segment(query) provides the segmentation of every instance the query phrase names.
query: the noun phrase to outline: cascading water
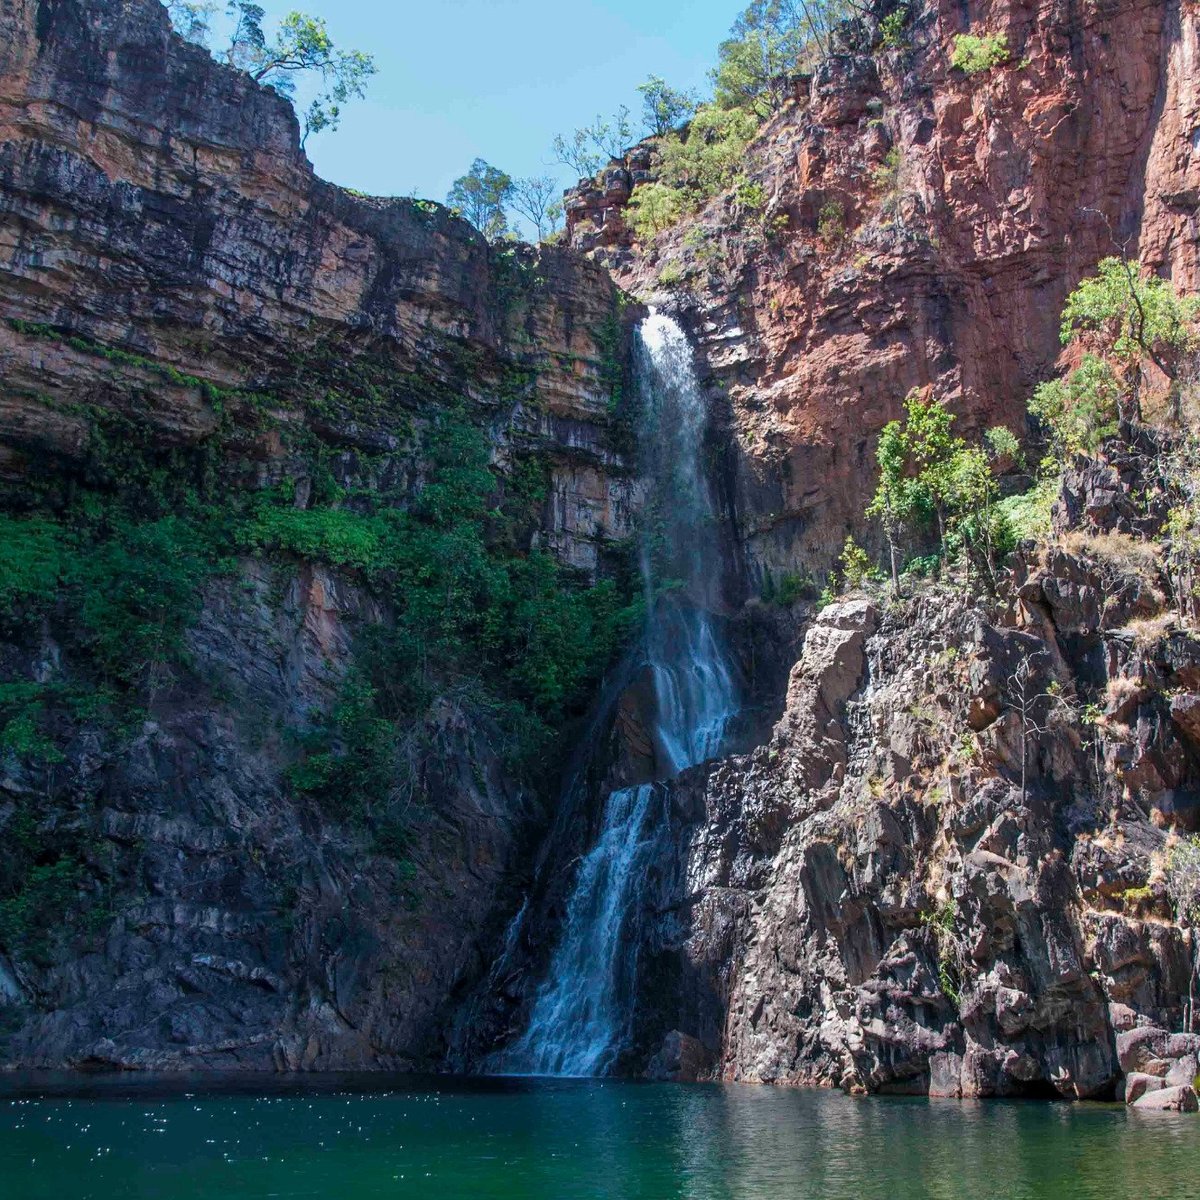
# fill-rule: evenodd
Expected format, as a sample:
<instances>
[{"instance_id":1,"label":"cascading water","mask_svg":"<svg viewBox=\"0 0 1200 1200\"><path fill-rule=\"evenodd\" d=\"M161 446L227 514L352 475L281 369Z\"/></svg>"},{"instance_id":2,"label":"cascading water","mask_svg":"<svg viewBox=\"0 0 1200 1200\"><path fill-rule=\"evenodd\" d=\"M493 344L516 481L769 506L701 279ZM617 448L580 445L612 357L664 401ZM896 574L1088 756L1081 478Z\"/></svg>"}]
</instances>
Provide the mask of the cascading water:
<instances>
[{"instance_id":1,"label":"cascading water","mask_svg":"<svg viewBox=\"0 0 1200 1200\"><path fill-rule=\"evenodd\" d=\"M649 608L644 644L656 702L655 735L659 781L613 791L606 799L599 838L580 863L568 902L560 941L536 997L524 1036L502 1053L497 1064L508 1071L575 1076L605 1075L611 1069L628 1037L636 995L637 957L645 880L666 825L667 779L719 753L738 704L733 674L710 612L716 605L720 567L715 510L703 470L702 453L707 411L685 335L672 318L652 313L639 329L638 375L644 416L643 459L658 525L653 551L645 538L642 562L648 598L670 585Z\"/></svg>"}]
</instances>

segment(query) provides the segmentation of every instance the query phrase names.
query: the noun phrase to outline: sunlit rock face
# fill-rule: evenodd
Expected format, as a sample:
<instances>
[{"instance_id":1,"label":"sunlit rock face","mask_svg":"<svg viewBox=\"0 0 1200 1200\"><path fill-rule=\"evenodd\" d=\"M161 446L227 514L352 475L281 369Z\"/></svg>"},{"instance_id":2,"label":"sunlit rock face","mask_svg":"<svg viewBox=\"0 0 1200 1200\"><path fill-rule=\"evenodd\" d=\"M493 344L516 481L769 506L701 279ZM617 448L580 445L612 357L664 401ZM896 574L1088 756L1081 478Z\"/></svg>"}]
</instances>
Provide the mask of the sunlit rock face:
<instances>
[{"instance_id":1,"label":"sunlit rock face","mask_svg":"<svg viewBox=\"0 0 1200 1200\"><path fill-rule=\"evenodd\" d=\"M1131 1029L1164 1045L1186 1024L1193 935L1176 922L1162 874L1173 844L1197 825L1200 750L1186 704L1200 668L1196 642L1180 631L1137 646L1124 625L1136 605L1095 560L1055 553L1016 565L1014 609L999 614L943 591L882 609L857 598L830 606L810 625L780 721L765 747L688 772L672 788L673 854L661 864L640 947L645 990L631 1058L646 1073L958 1096L1002 1095L1112 1097L1144 1067L1123 1050L1120 1035ZM1059 679L1073 694L1111 697L1088 742L1077 716L1032 727L1012 708L1013 680L1023 660L1034 663L1037 692ZM1154 1075L1183 1075L1200 1039L1188 1033L1157 1054ZM1080 583L1114 599L1109 611L1080 612L1069 599Z\"/></svg>"},{"instance_id":2,"label":"sunlit rock face","mask_svg":"<svg viewBox=\"0 0 1200 1200\"><path fill-rule=\"evenodd\" d=\"M377 451L397 446L398 431L362 412L304 412L304 403L331 386L329 367L365 357L382 360L394 388L440 389L486 408L494 421L497 457L531 447L553 459L553 495L545 536L566 561L594 572L599 541L626 536L636 495L608 426L613 384L623 370L629 324L605 270L565 250L496 250L439 204L356 196L316 178L301 148L291 104L173 35L164 10L155 2L18 2L0 14L0 144L1 347L7 388L0 402L0 474L20 479L31 456L84 457L88 422L69 411L73 402L132 409L164 438L186 443L210 433L217 418L199 390L182 386L138 372L13 329L11 319L48 324L223 386L268 391L295 422L331 421L348 450ZM283 470L276 436L259 445L264 471Z\"/></svg>"},{"instance_id":3,"label":"sunlit rock face","mask_svg":"<svg viewBox=\"0 0 1200 1200\"><path fill-rule=\"evenodd\" d=\"M1079 279L1121 246L1186 289L1198 279L1195 213L1200 186L1197 122L1196 13L1186 5L1127 0L1082 9L1060 0L988 0L971 8L934 0L914 6L905 49L872 54L868 36L857 55L835 59L797 80L793 102L768 122L747 154L747 176L767 197L761 212L739 207L731 190L650 243L637 244L622 214L632 186L655 176L653 145L643 144L566 203L570 237L635 294L677 307L708 363L716 403L727 406L736 455L736 491L751 572L829 566L873 489L875 437L913 387L929 387L959 415L958 431L977 433L999 422L1023 433L1025 399L1055 365L1062 302ZM1005 35L1009 65L970 76L950 66L954 37L968 31Z\"/></svg>"}]
</instances>

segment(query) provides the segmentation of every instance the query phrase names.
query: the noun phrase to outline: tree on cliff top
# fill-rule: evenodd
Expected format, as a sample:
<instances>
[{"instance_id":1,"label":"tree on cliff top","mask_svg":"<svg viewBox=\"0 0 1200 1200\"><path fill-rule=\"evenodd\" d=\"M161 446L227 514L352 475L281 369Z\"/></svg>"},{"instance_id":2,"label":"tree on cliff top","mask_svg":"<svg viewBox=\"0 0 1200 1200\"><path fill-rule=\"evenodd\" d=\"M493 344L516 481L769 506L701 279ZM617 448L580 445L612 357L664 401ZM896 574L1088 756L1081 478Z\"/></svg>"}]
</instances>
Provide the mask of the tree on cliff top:
<instances>
[{"instance_id":1,"label":"tree on cliff top","mask_svg":"<svg viewBox=\"0 0 1200 1200\"><path fill-rule=\"evenodd\" d=\"M294 10L286 15L271 39L263 30L264 8L250 0L228 0L224 14L230 28L228 44L218 57L295 102L297 79L306 79L315 86L315 93L301 116L304 143L311 134L339 127L342 107L349 99L364 97L367 82L376 71L372 56L361 51L337 49L323 20ZM215 0L167 0L166 8L177 31L188 40L207 46L212 33L212 20L216 10Z\"/></svg>"},{"instance_id":2,"label":"tree on cliff top","mask_svg":"<svg viewBox=\"0 0 1200 1200\"><path fill-rule=\"evenodd\" d=\"M199 45L207 45L211 20L217 8L216 0L163 0L173 26L180 36Z\"/></svg>"},{"instance_id":3,"label":"tree on cliff top","mask_svg":"<svg viewBox=\"0 0 1200 1200\"><path fill-rule=\"evenodd\" d=\"M533 225L539 242L549 235L554 233L563 216L563 208L559 196L561 189L557 179L548 175L518 179L513 183L509 199L510 206Z\"/></svg>"},{"instance_id":4,"label":"tree on cliff top","mask_svg":"<svg viewBox=\"0 0 1200 1200\"><path fill-rule=\"evenodd\" d=\"M718 65L711 73L715 103L722 108L745 108L761 119L780 109L790 93L791 79L806 44L805 31L788 6L777 0L755 0L732 25L731 36L718 48Z\"/></svg>"},{"instance_id":5,"label":"tree on cliff top","mask_svg":"<svg viewBox=\"0 0 1200 1200\"><path fill-rule=\"evenodd\" d=\"M674 89L658 76L652 75L636 89L642 97L644 130L650 136L663 136L687 122L694 114L699 104L699 97L693 92Z\"/></svg>"},{"instance_id":6,"label":"tree on cliff top","mask_svg":"<svg viewBox=\"0 0 1200 1200\"><path fill-rule=\"evenodd\" d=\"M573 171L580 180L590 178L607 162L621 158L626 148L634 138L628 106L621 105L610 121L598 114L591 125L576 129L569 137L559 133L551 144L554 161Z\"/></svg>"},{"instance_id":7,"label":"tree on cliff top","mask_svg":"<svg viewBox=\"0 0 1200 1200\"><path fill-rule=\"evenodd\" d=\"M792 92L792 77L802 61L825 58L834 53L835 30L849 15L866 13L866 6L854 0L753 0L735 21L729 38L720 45L718 65L711 74L715 102L723 108L744 107L763 119L781 108Z\"/></svg>"},{"instance_id":8,"label":"tree on cliff top","mask_svg":"<svg viewBox=\"0 0 1200 1200\"><path fill-rule=\"evenodd\" d=\"M514 185L510 176L477 157L468 172L456 180L447 196L447 204L455 209L490 241L496 241L508 232L505 208L512 198Z\"/></svg>"}]
</instances>

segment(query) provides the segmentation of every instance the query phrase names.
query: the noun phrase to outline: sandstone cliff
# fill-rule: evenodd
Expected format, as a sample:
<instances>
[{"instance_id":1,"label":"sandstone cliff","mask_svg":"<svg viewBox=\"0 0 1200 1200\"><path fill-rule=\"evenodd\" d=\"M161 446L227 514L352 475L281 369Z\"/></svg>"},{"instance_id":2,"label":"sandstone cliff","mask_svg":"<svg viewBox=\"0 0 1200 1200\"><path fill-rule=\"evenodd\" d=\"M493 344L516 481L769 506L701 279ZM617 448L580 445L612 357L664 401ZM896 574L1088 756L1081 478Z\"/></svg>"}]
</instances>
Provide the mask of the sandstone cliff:
<instances>
[{"instance_id":1,"label":"sandstone cliff","mask_svg":"<svg viewBox=\"0 0 1200 1200\"><path fill-rule=\"evenodd\" d=\"M631 317L605 271L566 250L497 249L436 203L357 197L316 179L300 148L291 105L172 34L163 7L149 0L16 0L0 13L0 474L9 513L49 513L64 545L105 531L156 495L214 512L231 497L290 496L283 508L317 512L335 496L340 513L403 511L428 475L438 413L456 408L485 430L497 479L536 475L540 490L514 533L592 580L612 572L611 549L627 536L636 495L618 412ZM366 829L329 815L288 781L308 736L331 718L364 632L391 628L395 602L320 554L248 554L207 582L173 665L121 683L107 721L61 704L76 689L113 699L80 632L90 582L0 630L5 736L0 791L7 954L0 954L3 1060L28 1065L294 1068L437 1064L451 996L486 966L546 810L503 759L493 717L459 692L435 696L407 733L408 799L389 799L390 823ZM46 528L14 524L19 539ZM155 563L136 563L152 584Z\"/></svg>"},{"instance_id":2,"label":"sandstone cliff","mask_svg":"<svg viewBox=\"0 0 1200 1200\"><path fill-rule=\"evenodd\" d=\"M1024 404L1034 384L1050 375L1059 352L1058 321L1065 296L1101 257L1124 249L1189 291L1197 286L1196 204L1200 165L1192 145L1199 101L1192 55L1197 35L1195 10L1174 0L1130 0L1082 5L1054 0L991 0L972 6L934 2L875 10L907 13L903 48L880 48L877 21L848 31L845 52L796 81L794 100L765 124L746 155L746 178L762 187L763 207L747 207L731 189L667 232L637 244L622 214L632 186L656 176L655 146L648 142L567 199L569 240L609 266L623 287L677 309L688 322L711 373L715 404L727 410L735 452L736 504L751 573L828 567L871 492L875 438L911 388L929 385L974 432L1002 422L1024 437ZM1009 58L998 68L970 75L949 65L955 36L966 32L1004 36Z\"/></svg>"}]
</instances>

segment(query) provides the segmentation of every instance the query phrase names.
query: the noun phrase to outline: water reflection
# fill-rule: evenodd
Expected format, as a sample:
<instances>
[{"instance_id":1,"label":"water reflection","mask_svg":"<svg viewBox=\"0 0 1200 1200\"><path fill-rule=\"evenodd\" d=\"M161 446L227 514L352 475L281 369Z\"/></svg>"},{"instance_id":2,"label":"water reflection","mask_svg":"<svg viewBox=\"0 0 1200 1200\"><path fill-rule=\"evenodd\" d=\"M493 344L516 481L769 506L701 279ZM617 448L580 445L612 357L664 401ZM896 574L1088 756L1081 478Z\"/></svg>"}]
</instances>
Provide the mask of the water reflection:
<instances>
[{"instance_id":1,"label":"water reflection","mask_svg":"<svg viewBox=\"0 0 1200 1200\"><path fill-rule=\"evenodd\" d=\"M643 1085L611 1082L415 1080L340 1076L335 1078L141 1081L97 1080L82 1096L44 1079L29 1093L27 1079L0 1080L0 1177L3 1195L26 1200L77 1197L95 1200L296 1197L404 1197L584 1200L798 1200L852 1197L856 1200L1100 1198L1129 1193L1166 1200L1194 1196L1200 1163L1197 1117L1132 1113L1118 1106L1007 1102L962 1103L914 1098L853 1099L834 1093L731 1086Z\"/></svg>"}]
</instances>

